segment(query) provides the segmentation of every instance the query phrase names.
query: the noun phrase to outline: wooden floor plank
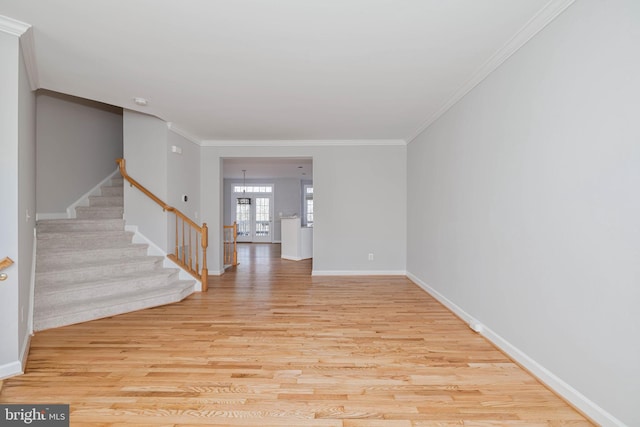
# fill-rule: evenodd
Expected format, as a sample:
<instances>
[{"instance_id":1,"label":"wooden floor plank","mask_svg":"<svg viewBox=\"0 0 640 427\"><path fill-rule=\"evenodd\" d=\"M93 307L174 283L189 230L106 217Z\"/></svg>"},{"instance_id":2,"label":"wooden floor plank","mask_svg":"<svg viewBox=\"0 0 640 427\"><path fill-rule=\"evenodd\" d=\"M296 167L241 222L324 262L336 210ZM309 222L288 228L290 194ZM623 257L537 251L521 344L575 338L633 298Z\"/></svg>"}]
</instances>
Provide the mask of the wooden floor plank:
<instances>
[{"instance_id":1,"label":"wooden floor plank","mask_svg":"<svg viewBox=\"0 0 640 427\"><path fill-rule=\"evenodd\" d=\"M188 426L203 425L236 426L402 427L439 426L587 426L592 424L408 279L399 277L311 277L311 261L287 261L279 258L279 244L239 245L239 266L220 277L210 277L208 293L194 295L180 303L37 333L32 341L25 375L5 380L0 395L1 403L70 403L72 425L117 426Z\"/></svg>"}]
</instances>

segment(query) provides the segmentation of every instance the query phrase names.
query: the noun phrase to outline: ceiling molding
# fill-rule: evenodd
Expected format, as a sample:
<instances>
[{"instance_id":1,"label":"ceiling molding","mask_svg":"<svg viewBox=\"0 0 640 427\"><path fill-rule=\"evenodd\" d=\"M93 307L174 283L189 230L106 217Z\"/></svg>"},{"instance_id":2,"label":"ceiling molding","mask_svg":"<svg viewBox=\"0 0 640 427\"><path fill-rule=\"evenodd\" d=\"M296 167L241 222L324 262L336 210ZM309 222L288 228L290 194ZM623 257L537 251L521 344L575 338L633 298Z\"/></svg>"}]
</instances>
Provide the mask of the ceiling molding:
<instances>
[{"instance_id":1,"label":"ceiling molding","mask_svg":"<svg viewBox=\"0 0 640 427\"><path fill-rule=\"evenodd\" d=\"M468 93L479 84L539 32L543 29L567 8L573 4L575 0L552 0L532 18L501 48L484 63L471 77L468 81L464 84L426 121L412 134L405 140L410 143L430 126Z\"/></svg>"},{"instance_id":2,"label":"ceiling molding","mask_svg":"<svg viewBox=\"0 0 640 427\"><path fill-rule=\"evenodd\" d=\"M33 28L29 27L20 38L20 44L23 54L24 61L31 89L33 92L39 88L39 77L36 59L33 32Z\"/></svg>"},{"instance_id":3,"label":"ceiling molding","mask_svg":"<svg viewBox=\"0 0 640 427\"><path fill-rule=\"evenodd\" d=\"M167 122L167 128L171 131L183 137L193 143L199 146L202 146L202 141L198 138L196 137L192 134L176 126L171 122Z\"/></svg>"},{"instance_id":4,"label":"ceiling molding","mask_svg":"<svg viewBox=\"0 0 640 427\"><path fill-rule=\"evenodd\" d=\"M0 15L0 31L19 37L23 35L31 26L31 25L25 23L2 15Z\"/></svg>"},{"instance_id":5,"label":"ceiling molding","mask_svg":"<svg viewBox=\"0 0 640 427\"><path fill-rule=\"evenodd\" d=\"M406 141L399 139L380 139L366 140L361 140L206 140L201 142L201 146L208 147L298 147L321 146L406 146Z\"/></svg>"}]
</instances>

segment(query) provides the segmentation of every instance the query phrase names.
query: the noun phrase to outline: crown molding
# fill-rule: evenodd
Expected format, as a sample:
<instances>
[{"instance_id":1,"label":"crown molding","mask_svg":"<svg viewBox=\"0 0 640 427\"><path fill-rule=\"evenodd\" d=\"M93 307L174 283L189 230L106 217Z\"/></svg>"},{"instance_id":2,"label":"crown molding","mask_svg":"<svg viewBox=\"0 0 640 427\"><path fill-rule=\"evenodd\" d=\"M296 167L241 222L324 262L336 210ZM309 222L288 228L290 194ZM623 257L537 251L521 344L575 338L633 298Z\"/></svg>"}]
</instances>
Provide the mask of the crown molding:
<instances>
[{"instance_id":1,"label":"crown molding","mask_svg":"<svg viewBox=\"0 0 640 427\"><path fill-rule=\"evenodd\" d=\"M20 45L23 53L23 57L31 89L33 92L39 88L39 78L37 65L33 32L33 28L29 27L20 38Z\"/></svg>"},{"instance_id":2,"label":"crown molding","mask_svg":"<svg viewBox=\"0 0 640 427\"><path fill-rule=\"evenodd\" d=\"M35 90L39 88L39 80L36 62L34 41L33 34L33 27L26 23L1 15L0 16L0 31L13 35L19 38L19 41L22 52L31 90Z\"/></svg>"},{"instance_id":3,"label":"crown molding","mask_svg":"<svg viewBox=\"0 0 640 427\"><path fill-rule=\"evenodd\" d=\"M501 48L484 63L480 67L435 113L431 116L412 134L406 139L407 143L411 142L435 122L439 118L468 93L479 84L503 63L550 23L567 8L573 4L575 0L551 0L533 17Z\"/></svg>"},{"instance_id":4,"label":"crown molding","mask_svg":"<svg viewBox=\"0 0 640 427\"><path fill-rule=\"evenodd\" d=\"M198 138L192 134L178 127L173 123L171 122L167 122L167 128L171 131L183 137L193 143L199 146L202 146L202 141Z\"/></svg>"},{"instance_id":5,"label":"crown molding","mask_svg":"<svg viewBox=\"0 0 640 427\"><path fill-rule=\"evenodd\" d=\"M23 35L31 26L31 25L25 23L2 15L0 15L0 31L19 37Z\"/></svg>"},{"instance_id":6,"label":"crown molding","mask_svg":"<svg viewBox=\"0 0 640 427\"><path fill-rule=\"evenodd\" d=\"M406 146L406 141L399 139L375 139L369 140L364 139L360 140L206 140L201 142L201 146L208 147L293 147L326 146Z\"/></svg>"}]
</instances>

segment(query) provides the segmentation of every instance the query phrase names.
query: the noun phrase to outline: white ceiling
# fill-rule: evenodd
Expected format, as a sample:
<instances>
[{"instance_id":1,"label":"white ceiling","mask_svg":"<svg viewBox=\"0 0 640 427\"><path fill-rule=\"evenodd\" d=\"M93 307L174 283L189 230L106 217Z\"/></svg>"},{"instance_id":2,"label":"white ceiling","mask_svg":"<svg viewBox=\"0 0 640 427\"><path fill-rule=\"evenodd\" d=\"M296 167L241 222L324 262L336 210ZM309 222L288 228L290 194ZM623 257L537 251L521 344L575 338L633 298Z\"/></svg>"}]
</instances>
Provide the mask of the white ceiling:
<instances>
[{"instance_id":1,"label":"white ceiling","mask_svg":"<svg viewBox=\"0 0 640 427\"><path fill-rule=\"evenodd\" d=\"M574 0L162 0L0 0L0 14L32 25L39 87L156 115L199 140L409 140L478 80L491 64L496 65L515 40L526 41L527 29L539 24L541 14L552 20L550 9L562 10ZM133 102L134 96L148 99L148 107L137 107Z\"/></svg>"}]
</instances>

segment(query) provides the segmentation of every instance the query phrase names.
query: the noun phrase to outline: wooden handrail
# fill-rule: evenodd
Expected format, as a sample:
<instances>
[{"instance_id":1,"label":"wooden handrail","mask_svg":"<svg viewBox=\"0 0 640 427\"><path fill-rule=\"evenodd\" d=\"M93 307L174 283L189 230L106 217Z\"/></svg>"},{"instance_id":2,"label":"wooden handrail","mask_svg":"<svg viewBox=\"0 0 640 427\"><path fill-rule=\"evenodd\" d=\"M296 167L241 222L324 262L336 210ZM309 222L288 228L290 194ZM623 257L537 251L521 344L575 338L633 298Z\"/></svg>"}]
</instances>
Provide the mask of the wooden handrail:
<instances>
[{"instance_id":1,"label":"wooden handrail","mask_svg":"<svg viewBox=\"0 0 640 427\"><path fill-rule=\"evenodd\" d=\"M122 177L161 207L165 211L170 212L175 214L176 222L176 237L175 252L166 256L180 266L202 283L202 291L206 292L208 288L208 270L207 266L206 253L208 245L208 228L205 222L201 227L179 210L167 204L147 189L137 181L128 175L126 168L126 162L124 158L120 158L115 161L118 164L120 173ZM202 269L199 264L201 249L202 253ZM192 239L191 229L195 232L196 236ZM182 245L179 244L179 236L182 235ZM185 225L189 226L188 231L188 235L185 229ZM198 250L198 239L200 241L200 250ZM182 225L181 230L178 224Z\"/></svg>"},{"instance_id":2,"label":"wooden handrail","mask_svg":"<svg viewBox=\"0 0 640 427\"><path fill-rule=\"evenodd\" d=\"M9 258L10 257L6 257L0 261L0 270L2 270L14 264L14 261Z\"/></svg>"}]
</instances>

